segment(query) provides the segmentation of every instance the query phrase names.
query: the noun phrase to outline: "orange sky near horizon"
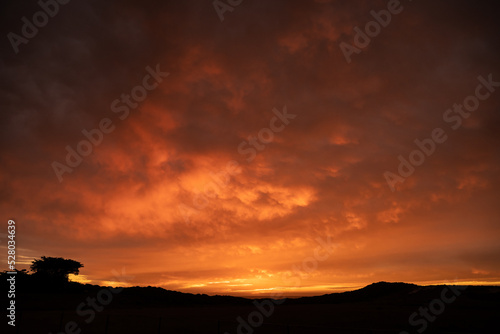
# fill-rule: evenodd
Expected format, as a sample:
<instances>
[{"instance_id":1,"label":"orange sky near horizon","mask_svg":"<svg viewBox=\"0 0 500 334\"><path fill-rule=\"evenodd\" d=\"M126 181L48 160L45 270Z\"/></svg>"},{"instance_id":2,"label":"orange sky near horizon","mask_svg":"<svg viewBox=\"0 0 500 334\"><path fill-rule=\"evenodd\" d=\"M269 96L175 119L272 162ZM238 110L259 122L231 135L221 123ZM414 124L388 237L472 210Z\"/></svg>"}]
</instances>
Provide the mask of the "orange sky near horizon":
<instances>
[{"instance_id":1,"label":"orange sky near horizon","mask_svg":"<svg viewBox=\"0 0 500 334\"><path fill-rule=\"evenodd\" d=\"M495 1L400 1L400 11L347 62L341 44L353 45L357 28L375 19L370 12L386 10L390 1L362 1L352 4L335 1L246 1L224 13L222 22L210 1L149 1L69 2L15 54L8 39L4 37L1 52L0 210L4 221L0 231L0 250L6 254L7 220L16 220L17 269L28 268L33 259L45 256L70 258L85 264L76 280L101 285L157 286L182 292L247 296L266 296L280 293L291 296L313 295L350 290L380 281L426 284L500 284L500 112L499 26ZM32 3L3 5L1 31L21 33L22 16L32 17L39 5ZM89 154L72 168L66 159L67 149L85 151L83 130L101 129ZM385 174L398 175L399 157L421 163L391 189ZM428 142L436 128L443 129L432 153L419 155L416 140ZM7 270L7 255L3 255L0 270ZM460 112L453 108L465 104Z\"/></svg>"}]
</instances>

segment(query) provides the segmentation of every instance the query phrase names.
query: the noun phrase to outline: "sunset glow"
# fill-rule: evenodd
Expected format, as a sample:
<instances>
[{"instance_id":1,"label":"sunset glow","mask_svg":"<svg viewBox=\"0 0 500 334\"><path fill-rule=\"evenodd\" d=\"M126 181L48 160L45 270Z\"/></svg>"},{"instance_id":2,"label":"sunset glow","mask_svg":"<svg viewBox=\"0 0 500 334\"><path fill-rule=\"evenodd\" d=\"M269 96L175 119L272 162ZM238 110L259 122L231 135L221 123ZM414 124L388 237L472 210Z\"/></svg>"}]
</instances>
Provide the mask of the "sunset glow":
<instances>
[{"instance_id":1,"label":"sunset glow","mask_svg":"<svg viewBox=\"0 0 500 334\"><path fill-rule=\"evenodd\" d=\"M352 290L379 281L437 284L500 285L500 88L498 14L485 4L463 1L401 1L402 10L359 52L346 56L339 44L353 45L357 28L374 19L369 11L386 9L388 1L361 1L355 5L336 1L245 1L220 18L210 1L119 2L71 1L16 54L5 37L0 68L2 79L0 206L5 227L8 219L16 220L17 269L28 269L32 260L44 256L71 258L85 265L72 281L110 286L156 286L183 292L243 296L305 296ZM20 8L1 24L20 31L25 8ZM5 248L6 227L1 229L1 248ZM0 270L7 270L6 261L1 261Z\"/></svg>"}]
</instances>

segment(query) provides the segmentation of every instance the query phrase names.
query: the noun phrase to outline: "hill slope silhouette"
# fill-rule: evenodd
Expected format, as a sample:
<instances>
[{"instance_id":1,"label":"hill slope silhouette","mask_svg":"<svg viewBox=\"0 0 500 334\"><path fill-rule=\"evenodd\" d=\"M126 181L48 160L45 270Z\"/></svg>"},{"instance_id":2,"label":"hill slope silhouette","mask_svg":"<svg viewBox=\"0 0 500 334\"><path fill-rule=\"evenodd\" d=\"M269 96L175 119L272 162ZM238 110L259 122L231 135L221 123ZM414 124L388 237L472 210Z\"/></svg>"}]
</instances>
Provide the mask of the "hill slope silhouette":
<instances>
[{"instance_id":1,"label":"hill slope silhouette","mask_svg":"<svg viewBox=\"0 0 500 334\"><path fill-rule=\"evenodd\" d=\"M41 279L21 272L17 277L16 301L19 306L19 333L65 333L64 326L72 321L84 333L205 333L253 333L292 333L296 334L307 333L423 333L497 333L499 328L497 318L500 313L500 287L486 286L422 286L400 282L377 282L356 290L311 297L293 298L273 302L268 299L251 299L229 296L184 293L156 287L141 287L115 288L69 282L57 286L53 284L46 285L46 278ZM262 315L262 322L254 328L248 324L256 319L256 313ZM430 313L429 321L419 313L421 309L432 310L436 313ZM89 306L89 299L99 306L93 309ZM2 277L1 284L6 291L6 280ZM243 321L247 327L242 327ZM413 316L413 323L409 320Z\"/></svg>"}]
</instances>

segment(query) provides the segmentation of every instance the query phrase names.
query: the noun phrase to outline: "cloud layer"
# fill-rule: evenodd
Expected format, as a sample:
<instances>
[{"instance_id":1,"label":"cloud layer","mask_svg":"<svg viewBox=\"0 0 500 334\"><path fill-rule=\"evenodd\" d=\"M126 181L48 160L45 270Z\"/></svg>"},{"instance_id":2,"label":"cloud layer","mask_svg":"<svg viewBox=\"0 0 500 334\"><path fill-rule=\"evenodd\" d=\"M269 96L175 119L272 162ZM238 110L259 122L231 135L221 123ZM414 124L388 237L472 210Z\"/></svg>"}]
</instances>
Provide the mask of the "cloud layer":
<instances>
[{"instance_id":1,"label":"cloud layer","mask_svg":"<svg viewBox=\"0 0 500 334\"><path fill-rule=\"evenodd\" d=\"M493 1L401 2L402 11L347 63L339 43L354 45L355 31L374 19L370 12L387 9L387 1L367 1L340 5L333 1L246 1L225 14L222 23L211 2L157 1L73 1L59 7L59 12L15 53L8 37L2 40L0 71L1 121L0 207L3 218L16 220L19 267L27 267L32 259L41 256L62 256L83 262L86 279L96 283L113 280L111 270L125 267L136 285L157 285L181 291L248 295L278 289L301 294L325 292L383 280L425 283L459 281L500 283L499 240L500 93L499 87L454 131L442 114L474 93L480 76L500 82L498 22ZM386 171L398 174L399 154L408 160L416 141L431 137L434 128L442 128L448 138L402 183L398 182L393 193L383 176ZM66 165L67 145L75 150L85 137L82 131L96 129L104 118L114 127L71 172L64 173L60 183L53 167L54 160ZM34 0L23 5L12 2L3 5L1 32L22 35L23 16L31 20L40 7ZM303 261L313 255L319 239L332 241L334 251L311 271L304 274ZM156 67L169 74L134 107L146 77ZM116 99L129 110L128 117L111 106ZM301 277L298 285L288 278Z\"/></svg>"}]
</instances>

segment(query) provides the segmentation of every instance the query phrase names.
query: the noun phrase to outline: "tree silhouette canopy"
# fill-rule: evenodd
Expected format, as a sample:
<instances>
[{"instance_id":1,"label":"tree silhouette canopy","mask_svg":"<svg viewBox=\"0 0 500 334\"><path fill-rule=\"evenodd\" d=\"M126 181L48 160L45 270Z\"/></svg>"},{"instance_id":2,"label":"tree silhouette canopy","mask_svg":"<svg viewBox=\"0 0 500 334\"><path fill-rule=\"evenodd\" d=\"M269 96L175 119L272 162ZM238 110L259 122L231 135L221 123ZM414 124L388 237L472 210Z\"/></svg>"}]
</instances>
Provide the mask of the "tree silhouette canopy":
<instances>
[{"instance_id":1,"label":"tree silhouette canopy","mask_svg":"<svg viewBox=\"0 0 500 334\"><path fill-rule=\"evenodd\" d=\"M69 259L42 256L40 260L33 260L30 268L34 273L34 274L58 280L68 281L68 275L71 274L79 275L79 269L83 267L81 263L77 261Z\"/></svg>"}]
</instances>

